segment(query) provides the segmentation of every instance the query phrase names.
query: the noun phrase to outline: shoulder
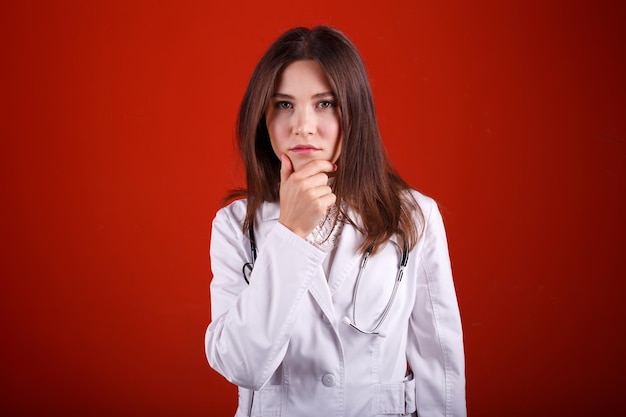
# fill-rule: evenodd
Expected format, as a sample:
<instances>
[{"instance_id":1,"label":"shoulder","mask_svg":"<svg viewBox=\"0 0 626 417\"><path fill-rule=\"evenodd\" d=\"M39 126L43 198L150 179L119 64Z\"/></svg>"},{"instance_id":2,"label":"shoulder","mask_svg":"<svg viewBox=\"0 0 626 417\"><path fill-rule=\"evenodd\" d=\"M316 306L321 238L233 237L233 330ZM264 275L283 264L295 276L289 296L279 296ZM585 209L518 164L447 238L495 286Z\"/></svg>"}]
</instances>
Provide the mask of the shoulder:
<instances>
[{"instance_id":1,"label":"shoulder","mask_svg":"<svg viewBox=\"0 0 626 417\"><path fill-rule=\"evenodd\" d=\"M408 198L412 199L424 212L428 212L432 210L432 208L437 206L436 202L433 198L418 191L414 189L411 189L406 191Z\"/></svg>"},{"instance_id":2,"label":"shoulder","mask_svg":"<svg viewBox=\"0 0 626 417\"><path fill-rule=\"evenodd\" d=\"M215 217L214 222L219 221L226 221L237 224L240 228L242 226L245 220L247 212L247 205L248 201L244 198L232 202L218 210ZM255 216L254 222L255 224L264 222L264 221L277 219L279 215L279 203L275 202L263 202Z\"/></svg>"},{"instance_id":3,"label":"shoulder","mask_svg":"<svg viewBox=\"0 0 626 417\"><path fill-rule=\"evenodd\" d=\"M437 202L431 197L420 192L414 189L409 189L404 192L403 198L408 202L409 206L413 205L416 216L423 218L427 222L433 213L438 213L439 210Z\"/></svg>"},{"instance_id":4,"label":"shoulder","mask_svg":"<svg viewBox=\"0 0 626 417\"><path fill-rule=\"evenodd\" d=\"M219 209L216 214L216 217L220 217L241 218L241 219L245 218L247 207L247 199L238 199Z\"/></svg>"},{"instance_id":5,"label":"shoulder","mask_svg":"<svg viewBox=\"0 0 626 417\"><path fill-rule=\"evenodd\" d=\"M218 210L213 220L213 230L222 227L226 227L234 229L241 229L246 216L247 204L247 199L240 199L232 202Z\"/></svg>"}]
</instances>

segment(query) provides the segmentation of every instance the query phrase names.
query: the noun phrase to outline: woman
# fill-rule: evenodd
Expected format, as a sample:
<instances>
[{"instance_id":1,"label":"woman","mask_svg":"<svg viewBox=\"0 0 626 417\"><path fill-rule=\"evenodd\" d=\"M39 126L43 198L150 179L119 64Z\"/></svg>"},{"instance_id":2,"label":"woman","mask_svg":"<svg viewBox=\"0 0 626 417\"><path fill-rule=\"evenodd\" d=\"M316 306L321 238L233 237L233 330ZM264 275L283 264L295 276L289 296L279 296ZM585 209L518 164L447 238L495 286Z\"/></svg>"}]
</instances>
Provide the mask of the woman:
<instances>
[{"instance_id":1,"label":"woman","mask_svg":"<svg viewBox=\"0 0 626 417\"><path fill-rule=\"evenodd\" d=\"M237 133L239 149L246 168L247 188L234 195L244 197L219 210L213 222L210 254L213 277L211 284L212 319L205 336L206 355L211 366L239 388L239 405L235 416L465 416L465 383L462 332L442 219L434 201L414 190L400 178L387 157L378 131L370 86L362 60L352 43L341 32L325 26L312 29L298 28L286 32L273 43L255 68L240 108Z\"/></svg>"}]
</instances>

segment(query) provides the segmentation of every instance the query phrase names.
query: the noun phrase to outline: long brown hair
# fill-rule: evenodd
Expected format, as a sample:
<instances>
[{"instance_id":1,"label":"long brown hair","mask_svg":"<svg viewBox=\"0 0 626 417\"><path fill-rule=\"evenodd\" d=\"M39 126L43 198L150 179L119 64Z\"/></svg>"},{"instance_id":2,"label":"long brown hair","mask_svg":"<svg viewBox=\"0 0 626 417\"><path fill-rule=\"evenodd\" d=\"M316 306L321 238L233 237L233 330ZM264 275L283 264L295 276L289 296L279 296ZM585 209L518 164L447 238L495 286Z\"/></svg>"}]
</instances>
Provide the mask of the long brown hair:
<instances>
[{"instance_id":1,"label":"long brown hair","mask_svg":"<svg viewBox=\"0 0 626 417\"><path fill-rule=\"evenodd\" d=\"M333 191L337 197L337 205L346 204L360 216L360 221L349 219L365 236L360 251L372 247L374 252L395 234L399 235L401 242L409 248L413 248L419 237L418 228L413 219L423 220L422 213L417 203L407 191L411 188L399 175L393 166L384 148L378 128L371 89L364 64L356 48L348 38L336 29L326 26L311 28L294 28L281 35L268 49L255 68L243 98L238 116L236 134L239 150L246 172L247 189L232 191L225 200L240 197L247 197L247 214L243 225L244 233L250 227L257 209L266 201L279 201L280 162L272 149L265 119L265 110L283 69L294 61L311 59L317 61L325 73L337 99L341 120L343 137L336 175L333 184Z\"/></svg>"}]
</instances>

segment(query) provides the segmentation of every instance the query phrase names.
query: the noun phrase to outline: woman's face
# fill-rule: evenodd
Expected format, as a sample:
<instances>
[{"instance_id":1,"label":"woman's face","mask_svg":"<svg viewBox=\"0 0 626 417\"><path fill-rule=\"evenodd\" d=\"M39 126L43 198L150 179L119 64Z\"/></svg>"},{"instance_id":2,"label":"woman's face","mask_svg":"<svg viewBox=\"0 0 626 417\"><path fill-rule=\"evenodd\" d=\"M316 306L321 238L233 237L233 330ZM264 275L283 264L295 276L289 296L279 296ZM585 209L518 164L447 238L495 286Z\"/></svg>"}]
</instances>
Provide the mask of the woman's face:
<instances>
[{"instance_id":1,"label":"woman's face","mask_svg":"<svg viewBox=\"0 0 626 417\"><path fill-rule=\"evenodd\" d=\"M266 122L273 150L278 157L284 153L290 158L295 172L311 160L324 159L334 163L339 157L342 139L341 126L341 119L334 95L325 74L319 64L313 60L300 60L289 64L282 73L266 110Z\"/></svg>"}]
</instances>

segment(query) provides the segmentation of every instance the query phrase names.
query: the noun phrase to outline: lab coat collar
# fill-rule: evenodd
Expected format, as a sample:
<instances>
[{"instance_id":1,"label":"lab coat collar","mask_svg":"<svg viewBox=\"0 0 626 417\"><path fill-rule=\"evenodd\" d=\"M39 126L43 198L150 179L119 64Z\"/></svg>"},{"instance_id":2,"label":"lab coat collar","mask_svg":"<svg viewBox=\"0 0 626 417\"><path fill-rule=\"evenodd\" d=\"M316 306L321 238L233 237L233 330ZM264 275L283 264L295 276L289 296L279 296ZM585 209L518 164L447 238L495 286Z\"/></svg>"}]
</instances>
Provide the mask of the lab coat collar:
<instances>
[{"instance_id":1,"label":"lab coat collar","mask_svg":"<svg viewBox=\"0 0 626 417\"><path fill-rule=\"evenodd\" d=\"M264 202L261 207L260 214L260 221L274 220L278 220L280 213L280 202ZM346 213L350 219L354 221L357 225L361 226L360 218L349 206Z\"/></svg>"},{"instance_id":2,"label":"lab coat collar","mask_svg":"<svg viewBox=\"0 0 626 417\"><path fill-rule=\"evenodd\" d=\"M280 210L280 202L264 202L261 208L261 221L273 220L277 220L279 218Z\"/></svg>"}]
</instances>

